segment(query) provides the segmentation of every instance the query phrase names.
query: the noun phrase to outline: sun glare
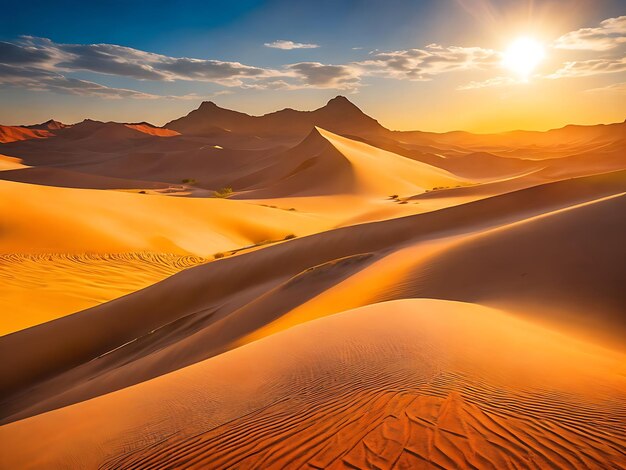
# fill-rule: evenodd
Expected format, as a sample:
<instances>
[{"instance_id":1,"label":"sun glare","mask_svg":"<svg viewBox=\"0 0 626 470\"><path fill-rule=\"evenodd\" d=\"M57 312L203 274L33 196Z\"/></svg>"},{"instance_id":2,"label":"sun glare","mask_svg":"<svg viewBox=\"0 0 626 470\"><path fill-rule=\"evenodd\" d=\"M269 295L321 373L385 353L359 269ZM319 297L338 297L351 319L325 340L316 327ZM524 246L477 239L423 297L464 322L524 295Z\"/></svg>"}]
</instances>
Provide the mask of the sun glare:
<instances>
[{"instance_id":1,"label":"sun glare","mask_svg":"<svg viewBox=\"0 0 626 470\"><path fill-rule=\"evenodd\" d=\"M545 54L542 45L534 39L523 37L514 41L503 54L503 59L502 64L518 76L522 80L527 81L533 71L543 58Z\"/></svg>"}]
</instances>

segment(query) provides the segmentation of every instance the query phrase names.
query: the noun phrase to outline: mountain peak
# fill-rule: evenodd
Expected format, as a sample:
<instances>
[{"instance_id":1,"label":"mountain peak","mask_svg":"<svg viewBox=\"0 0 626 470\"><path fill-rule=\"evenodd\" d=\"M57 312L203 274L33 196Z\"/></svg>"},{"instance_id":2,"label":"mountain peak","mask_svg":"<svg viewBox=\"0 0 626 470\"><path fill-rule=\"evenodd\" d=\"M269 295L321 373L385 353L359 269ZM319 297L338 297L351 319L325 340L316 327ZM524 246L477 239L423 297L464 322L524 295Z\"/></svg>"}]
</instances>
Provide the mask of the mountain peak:
<instances>
[{"instance_id":1,"label":"mountain peak","mask_svg":"<svg viewBox=\"0 0 626 470\"><path fill-rule=\"evenodd\" d=\"M200 109L205 110L218 108L218 106L212 101L203 101L199 107L198 109Z\"/></svg>"},{"instance_id":2,"label":"mountain peak","mask_svg":"<svg viewBox=\"0 0 626 470\"><path fill-rule=\"evenodd\" d=\"M34 129L49 130L57 130L62 129L69 126L61 122L53 119L49 119L49 120L39 124L24 126L23 127Z\"/></svg>"},{"instance_id":3,"label":"mountain peak","mask_svg":"<svg viewBox=\"0 0 626 470\"><path fill-rule=\"evenodd\" d=\"M326 106L331 107L345 107L347 106L357 108L357 106L352 103L349 99L342 95L337 95L337 96L331 99L327 102Z\"/></svg>"},{"instance_id":4,"label":"mountain peak","mask_svg":"<svg viewBox=\"0 0 626 470\"><path fill-rule=\"evenodd\" d=\"M167 123L164 127L174 130L182 134L214 134L218 132L225 132L252 135L256 137L280 134L300 137L304 138L315 125L336 133L351 134L376 133L383 129L378 122L365 114L354 104L345 97L340 95L333 98L323 107L310 111L298 111L288 108L260 116L254 116L220 107L210 101L203 102L196 110L192 111L186 116Z\"/></svg>"}]
</instances>

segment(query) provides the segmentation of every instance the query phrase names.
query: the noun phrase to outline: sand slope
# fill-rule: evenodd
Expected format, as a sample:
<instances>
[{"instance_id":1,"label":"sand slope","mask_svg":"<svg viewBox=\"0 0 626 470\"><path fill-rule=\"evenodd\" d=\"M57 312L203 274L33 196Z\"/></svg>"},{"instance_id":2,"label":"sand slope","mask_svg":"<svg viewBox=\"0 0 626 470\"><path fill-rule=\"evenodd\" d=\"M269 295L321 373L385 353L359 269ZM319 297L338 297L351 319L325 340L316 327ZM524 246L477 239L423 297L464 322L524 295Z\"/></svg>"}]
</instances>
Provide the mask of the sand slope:
<instances>
[{"instance_id":1,"label":"sand slope","mask_svg":"<svg viewBox=\"0 0 626 470\"><path fill-rule=\"evenodd\" d=\"M239 201L213 198L200 200L118 192L105 192L94 190L58 188L2 181L0 185L0 209L3 215L0 225L0 252L7 253L115 253L146 251L209 256L217 252L253 244L266 240L279 240L291 233L298 235L309 233L317 228L318 220L294 211L280 211ZM37 227L47 227L46 236L40 236Z\"/></svg>"},{"instance_id":2,"label":"sand slope","mask_svg":"<svg viewBox=\"0 0 626 470\"><path fill-rule=\"evenodd\" d=\"M19 126L10 126L0 125L0 144L2 144L32 139L38 139L50 137L52 134L48 130L38 129L30 129Z\"/></svg>"},{"instance_id":3,"label":"sand slope","mask_svg":"<svg viewBox=\"0 0 626 470\"><path fill-rule=\"evenodd\" d=\"M19 169L28 168L27 166L23 164L21 159L4 155L0 155L0 171L6 171Z\"/></svg>"},{"instance_id":4,"label":"sand slope","mask_svg":"<svg viewBox=\"0 0 626 470\"><path fill-rule=\"evenodd\" d=\"M0 325L0 336L50 321L56 318L94 306L136 291L155 283L182 270L210 260L201 257L142 252L138 253L96 254L65 254L51 253L34 255L30 254L0 254L0 310L2 314L2 321Z\"/></svg>"},{"instance_id":5,"label":"sand slope","mask_svg":"<svg viewBox=\"0 0 626 470\"><path fill-rule=\"evenodd\" d=\"M395 194L413 194L435 187L446 186L450 187L463 184L463 180L442 169L383 150L358 141L339 136L317 126L300 144L276 157L274 164L256 173L236 181L235 186L245 188L252 184L245 196L258 198L267 197L303 196L331 194L352 194L383 197Z\"/></svg>"},{"instance_id":6,"label":"sand slope","mask_svg":"<svg viewBox=\"0 0 626 470\"><path fill-rule=\"evenodd\" d=\"M148 123L142 122L143 123L131 124L126 124L126 127L151 135L161 137L171 137L181 135L177 132L169 129L156 127Z\"/></svg>"},{"instance_id":7,"label":"sand slope","mask_svg":"<svg viewBox=\"0 0 626 470\"><path fill-rule=\"evenodd\" d=\"M138 386L0 428L3 468L146 468L150 466L180 468L301 468L306 465L315 468L597 468L618 467L626 455L623 358L522 321L500 311L469 304L428 300L413 300L378 304L311 322Z\"/></svg>"}]
</instances>

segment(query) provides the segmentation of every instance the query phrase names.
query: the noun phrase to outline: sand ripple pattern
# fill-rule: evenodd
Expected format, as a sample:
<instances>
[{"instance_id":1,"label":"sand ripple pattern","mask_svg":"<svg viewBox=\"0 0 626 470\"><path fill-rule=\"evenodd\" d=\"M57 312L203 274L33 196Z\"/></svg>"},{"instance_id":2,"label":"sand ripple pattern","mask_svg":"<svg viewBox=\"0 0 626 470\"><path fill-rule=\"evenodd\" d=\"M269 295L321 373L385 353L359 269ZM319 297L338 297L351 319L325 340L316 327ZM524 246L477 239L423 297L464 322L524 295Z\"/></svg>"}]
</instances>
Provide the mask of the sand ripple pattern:
<instances>
[{"instance_id":1,"label":"sand ripple pattern","mask_svg":"<svg viewBox=\"0 0 626 470\"><path fill-rule=\"evenodd\" d=\"M277 469L460 469L542 469L546 468L583 469L623 468L626 457L626 409L623 396L617 390L608 390L592 402L555 390L501 388L479 377L428 367L421 368L383 365L378 369L352 363L352 367L343 367L341 379L317 375L304 382L295 376L291 390L284 390L284 398L218 427L186 437L165 436L159 441L142 449L120 455L104 463L102 469L149 469L172 468L247 469L254 468ZM400 351L395 351L400 363L416 363Z\"/></svg>"},{"instance_id":2,"label":"sand ripple pattern","mask_svg":"<svg viewBox=\"0 0 626 470\"><path fill-rule=\"evenodd\" d=\"M0 308L4 313L1 334L5 334L60 317L116 298L146 287L187 268L206 262L205 258L164 253L135 252L137 253L94 254L87 253L77 254L46 253L42 254L0 254Z\"/></svg>"}]
</instances>

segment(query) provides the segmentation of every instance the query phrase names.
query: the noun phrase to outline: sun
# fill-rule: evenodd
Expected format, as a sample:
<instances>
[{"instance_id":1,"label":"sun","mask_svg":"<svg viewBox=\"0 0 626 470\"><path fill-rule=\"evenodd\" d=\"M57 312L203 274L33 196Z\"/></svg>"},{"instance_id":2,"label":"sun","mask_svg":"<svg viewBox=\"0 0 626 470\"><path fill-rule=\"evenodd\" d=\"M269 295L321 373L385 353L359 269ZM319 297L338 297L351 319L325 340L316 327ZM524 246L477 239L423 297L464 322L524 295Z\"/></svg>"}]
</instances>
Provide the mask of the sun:
<instances>
[{"instance_id":1,"label":"sun","mask_svg":"<svg viewBox=\"0 0 626 470\"><path fill-rule=\"evenodd\" d=\"M522 80L527 81L533 71L545 56L544 48L539 42L531 38L525 37L521 37L514 41L503 54L502 64L518 76Z\"/></svg>"}]
</instances>

